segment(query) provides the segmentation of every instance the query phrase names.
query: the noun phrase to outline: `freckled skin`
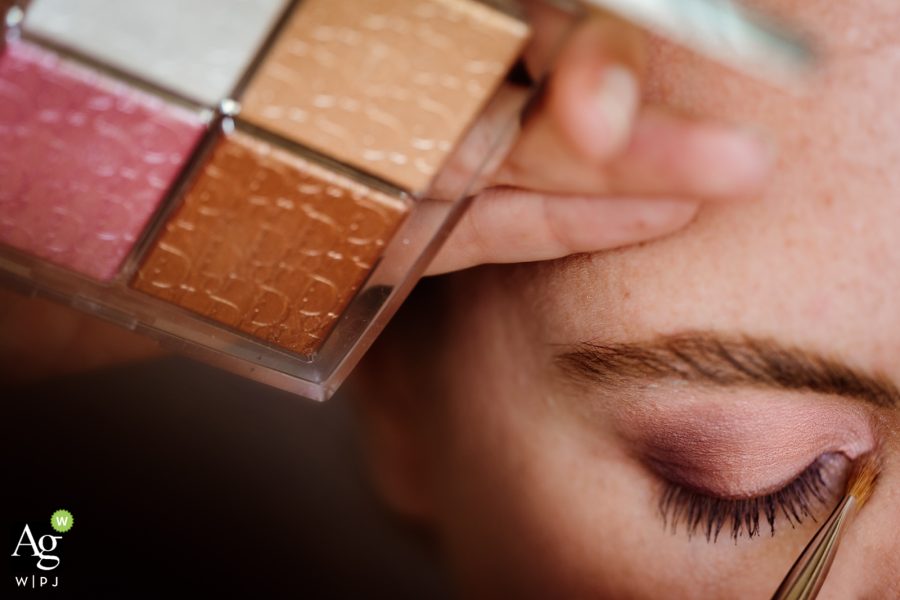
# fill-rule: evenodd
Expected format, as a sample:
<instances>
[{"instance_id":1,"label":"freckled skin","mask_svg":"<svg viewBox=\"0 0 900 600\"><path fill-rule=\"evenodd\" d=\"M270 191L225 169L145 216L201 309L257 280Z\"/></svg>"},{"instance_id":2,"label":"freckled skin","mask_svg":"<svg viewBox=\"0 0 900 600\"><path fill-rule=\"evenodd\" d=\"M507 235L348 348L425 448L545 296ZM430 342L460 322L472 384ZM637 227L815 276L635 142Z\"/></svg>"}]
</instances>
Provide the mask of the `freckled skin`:
<instances>
[{"instance_id":1,"label":"freckled skin","mask_svg":"<svg viewBox=\"0 0 900 600\"><path fill-rule=\"evenodd\" d=\"M664 532L656 511L658 484L603 418L583 419L572 391L561 388L547 365L554 345L597 339L619 341L694 329L744 332L812 349L900 381L900 240L900 108L900 4L892 0L833 2L766 0L756 4L800 23L823 43L829 60L823 74L803 93L792 96L729 73L680 49L659 43L652 48L646 93L655 101L680 110L747 124L773 140L779 155L778 170L764 197L750 204L706 208L687 230L655 243L547 264L486 268L454 276L446 365L446 399L409 422L430 434L421 449L428 474L416 507L434 526L464 591L473 596L659 598L740 598L767 598L814 529L811 523L748 542L711 544ZM900 434L900 410L879 412L872 431L881 440L885 471L871 502L847 537L820 599L900 597ZM603 405L613 405L617 398L596 396L584 400Z\"/></svg>"}]
</instances>

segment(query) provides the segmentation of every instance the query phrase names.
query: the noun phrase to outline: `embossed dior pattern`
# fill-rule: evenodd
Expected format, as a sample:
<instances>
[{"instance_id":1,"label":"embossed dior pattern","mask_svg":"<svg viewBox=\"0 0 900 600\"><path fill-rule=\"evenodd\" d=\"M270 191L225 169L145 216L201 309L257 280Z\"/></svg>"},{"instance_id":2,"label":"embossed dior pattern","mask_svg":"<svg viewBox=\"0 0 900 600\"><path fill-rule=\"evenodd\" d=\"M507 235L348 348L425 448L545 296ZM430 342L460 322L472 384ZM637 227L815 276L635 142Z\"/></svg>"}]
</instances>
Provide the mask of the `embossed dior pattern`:
<instances>
[{"instance_id":1,"label":"embossed dior pattern","mask_svg":"<svg viewBox=\"0 0 900 600\"><path fill-rule=\"evenodd\" d=\"M112 279L195 146L205 127L195 114L169 106L156 99L67 62L42 49L23 42L9 42L0 59L0 242L99 280Z\"/></svg>"},{"instance_id":2,"label":"embossed dior pattern","mask_svg":"<svg viewBox=\"0 0 900 600\"><path fill-rule=\"evenodd\" d=\"M183 204L173 215L138 272L133 287L297 353L310 356L317 350L346 306L361 285L408 210L405 204L238 131L219 140L202 172L187 194Z\"/></svg>"},{"instance_id":3,"label":"embossed dior pattern","mask_svg":"<svg viewBox=\"0 0 900 600\"><path fill-rule=\"evenodd\" d=\"M472 0L305 0L291 17L286 28L252 81L242 101L242 117L412 192L423 192L507 73L530 33L526 24Z\"/></svg>"}]
</instances>

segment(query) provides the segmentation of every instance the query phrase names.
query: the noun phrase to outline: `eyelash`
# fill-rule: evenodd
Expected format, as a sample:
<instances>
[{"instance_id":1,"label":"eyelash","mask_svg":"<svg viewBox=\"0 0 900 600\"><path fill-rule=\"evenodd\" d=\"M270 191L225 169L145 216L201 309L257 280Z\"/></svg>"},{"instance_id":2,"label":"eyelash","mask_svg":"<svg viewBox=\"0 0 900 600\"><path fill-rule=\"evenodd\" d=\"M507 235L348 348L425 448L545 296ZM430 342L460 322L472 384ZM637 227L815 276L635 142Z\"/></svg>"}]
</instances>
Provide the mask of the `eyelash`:
<instances>
[{"instance_id":1,"label":"eyelash","mask_svg":"<svg viewBox=\"0 0 900 600\"><path fill-rule=\"evenodd\" d=\"M761 535L760 522L762 517L768 523L771 535L774 535L776 515L780 512L794 528L808 518L817 521L812 513L814 502L825 505L830 489L823 476L826 466L826 456L821 456L812 463L796 478L779 490L762 496L743 499L732 499L713 496L668 481L659 504L659 508L665 527L675 533L680 525L684 525L690 539L699 532L706 537L707 542L716 542L726 523L731 525L731 536L735 542L746 533L749 539Z\"/></svg>"}]
</instances>

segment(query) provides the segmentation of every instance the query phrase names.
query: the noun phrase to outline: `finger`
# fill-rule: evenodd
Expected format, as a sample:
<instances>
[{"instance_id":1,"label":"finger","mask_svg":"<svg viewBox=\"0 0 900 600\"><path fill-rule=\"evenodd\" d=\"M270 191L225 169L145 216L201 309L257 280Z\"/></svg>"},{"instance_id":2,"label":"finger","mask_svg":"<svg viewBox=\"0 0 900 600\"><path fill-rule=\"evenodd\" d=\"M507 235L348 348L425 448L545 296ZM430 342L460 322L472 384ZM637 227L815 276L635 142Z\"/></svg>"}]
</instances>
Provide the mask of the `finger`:
<instances>
[{"instance_id":1,"label":"finger","mask_svg":"<svg viewBox=\"0 0 900 600\"><path fill-rule=\"evenodd\" d=\"M485 263L511 263L553 259L576 253L598 251L652 239L675 231L690 222L698 208L698 203L677 199L603 198L554 195L509 188L495 188L484 192L475 199L428 270L428 274L437 274Z\"/></svg>"},{"instance_id":2,"label":"finger","mask_svg":"<svg viewBox=\"0 0 900 600\"><path fill-rule=\"evenodd\" d=\"M164 352L150 339L52 302L0 291L0 382L19 384L45 377L72 373L155 357Z\"/></svg>"},{"instance_id":3,"label":"finger","mask_svg":"<svg viewBox=\"0 0 900 600\"><path fill-rule=\"evenodd\" d=\"M761 192L774 165L774 150L762 137L745 129L678 116L660 108L649 107L643 110L636 120L628 142L618 155L605 161L593 161L575 158L557 159L548 152L542 153L537 139L527 158L518 157L519 164L530 164L530 168L506 168L496 180L505 185L575 194L629 196L656 196L718 201L756 197Z\"/></svg>"},{"instance_id":4,"label":"finger","mask_svg":"<svg viewBox=\"0 0 900 600\"><path fill-rule=\"evenodd\" d=\"M565 55L584 35L584 31L592 32L604 45L600 55L608 55L614 60L626 64L642 74L646 62L645 37L642 31L628 22L606 13L594 12L588 17L573 25L571 12L544 0L522 0L528 20L533 26L533 34L524 58L531 74L539 73L541 69L551 63L562 64L566 62ZM560 40L564 40L565 46L560 48Z\"/></svg>"},{"instance_id":5,"label":"finger","mask_svg":"<svg viewBox=\"0 0 900 600\"><path fill-rule=\"evenodd\" d=\"M634 29L608 21L592 20L575 34L572 41L562 53L545 95L539 107L532 112L512 151L495 177L495 183L558 191L588 191L583 188L570 190L571 179L556 169L595 171L623 148L630 138L630 130L640 102L640 92L636 72L642 68L641 44L639 36Z\"/></svg>"},{"instance_id":6,"label":"finger","mask_svg":"<svg viewBox=\"0 0 900 600\"><path fill-rule=\"evenodd\" d=\"M716 200L751 197L759 193L767 180L774 163L774 149L758 134L733 126L696 120L673 114L661 108L648 108L641 115L634 126L634 134L624 152L608 165L604 177L607 181L604 191L611 194L655 195L659 194L710 200Z\"/></svg>"},{"instance_id":7,"label":"finger","mask_svg":"<svg viewBox=\"0 0 900 600\"><path fill-rule=\"evenodd\" d=\"M559 40L565 39L567 31L571 29L571 16L568 12L542 0L523 0L522 5L528 22L532 24L532 36L524 56L524 62L529 74L533 77L547 70L551 65L555 54L559 49Z\"/></svg>"}]
</instances>

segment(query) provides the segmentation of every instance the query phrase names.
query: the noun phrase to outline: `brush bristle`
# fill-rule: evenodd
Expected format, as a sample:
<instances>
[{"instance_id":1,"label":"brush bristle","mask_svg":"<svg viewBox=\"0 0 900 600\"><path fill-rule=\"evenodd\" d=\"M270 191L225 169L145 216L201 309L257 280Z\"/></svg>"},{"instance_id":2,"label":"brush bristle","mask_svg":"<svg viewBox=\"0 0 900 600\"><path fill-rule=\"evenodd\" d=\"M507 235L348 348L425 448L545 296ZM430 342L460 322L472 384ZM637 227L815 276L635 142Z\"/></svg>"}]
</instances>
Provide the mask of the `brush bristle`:
<instances>
[{"instance_id":1,"label":"brush bristle","mask_svg":"<svg viewBox=\"0 0 900 600\"><path fill-rule=\"evenodd\" d=\"M855 497L858 507L861 508L868 500L871 494L880 471L879 463L871 453L858 459L849 484L848 495Z\"/></svg>"}]
</instances>

